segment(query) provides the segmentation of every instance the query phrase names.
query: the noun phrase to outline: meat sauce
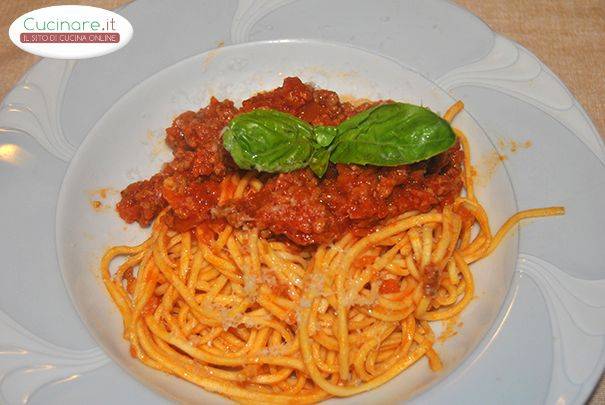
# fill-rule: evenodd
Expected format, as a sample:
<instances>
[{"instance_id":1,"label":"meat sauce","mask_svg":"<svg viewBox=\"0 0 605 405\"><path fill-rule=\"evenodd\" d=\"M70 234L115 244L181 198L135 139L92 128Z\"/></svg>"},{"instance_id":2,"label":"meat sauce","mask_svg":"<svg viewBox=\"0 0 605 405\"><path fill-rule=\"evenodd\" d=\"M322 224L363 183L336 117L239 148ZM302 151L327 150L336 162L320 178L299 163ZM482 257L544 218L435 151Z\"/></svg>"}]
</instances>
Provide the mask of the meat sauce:
<instances>
[{"instance_id":1,"label":"meat sauce","mask_svg":"<svg viewBox=\"0 0 605 405\"><path fill-rule=\"evenodd\" d=\"M331 164L323 178L319 179L308 168L281 174L258 173L264 185L258 192L251 193L239 199L219 203L221 183L230 174L241 172L222 145L221 131L235 115L259 108L269 108L292 114L314 125L337 125L349 117L370 107L376 103L353 104L341 101L335 92L314 88L295 77L285 78L282 86L271 91L258 94L244 101L239 109L231 101L212 98L208 106L196 112L188 111L178 116L166 131L166 142L173 152L174 159L165 165L160 172L149 179L131 184L121 192L122 200L116 205L120 216L128 223L136 222L147 227L163 208L171 207L165 217L168 226L180 232L201 224L218 224L227 222L236 227L258 227L265 236L286 237L297 244L305 246L331 241L349 230L360 236L371 231L383 220L410 210L426 211L452 202L462 189L461 175L463 155L458 143L440 155L419 163L394 167L384 167Z\"/></svg>"}]
</instances>

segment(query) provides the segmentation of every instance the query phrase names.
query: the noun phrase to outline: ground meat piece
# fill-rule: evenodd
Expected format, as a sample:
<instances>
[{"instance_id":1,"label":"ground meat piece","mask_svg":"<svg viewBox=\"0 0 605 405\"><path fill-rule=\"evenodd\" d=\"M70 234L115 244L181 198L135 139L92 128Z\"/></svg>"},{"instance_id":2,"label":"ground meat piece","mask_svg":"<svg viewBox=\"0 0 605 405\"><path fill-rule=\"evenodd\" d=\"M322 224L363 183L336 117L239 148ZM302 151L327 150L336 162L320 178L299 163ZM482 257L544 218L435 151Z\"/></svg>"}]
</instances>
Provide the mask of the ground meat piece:
<instances>
[{"instance_id":1,"label":"ground meat piece","mask_svg":"<svg viewBox=\"0 0 605 405\"><path fill-rule=\"evenodd\" d=\"M156 174L148 180L139 181L131 184L121 192L121 199L116 208L120 216L128 223L137 222L144 227L148 226L161 210L167 206L167 202L163 197L161 189L164 178L164 174Z\"/></svg>"},{"instance_id":2,"label":"ground meat piece","mask_svg":"<svg viewBox=\"0 0 605 405\"><path fill-rule=\"evenodd\" d=\"M299 116L300 111L305 105L313 100L313 89L309 86L305 85L299 78L293 77L289 77L284 80L283 85L269 92L262 92L244 101L243 100L241 112L247 112L255 109L264 108L275 109L284 112Z\"/></svg>"},{"instance_id":3,"label":"ground meat piece","mask_svg":"<svg viewBox=\"0 0 605 405\"><path fill-rule=\"evenodd\" d=\"M317 178L309 169L305 169L279 175L269 180L261 190L247 198L240 199L226 206L222 212L231 212L227 219L231 222L241 225L247 223L261 228L270 230L272 234L282 234L298 244L303 245L329 240L333 235L332 216L328 209L320 200L320 191ZM221 216L221 210L217 213Z\"/></svg>"},{"instance_id":4,"label":"ground meat piece","mask_svg":"<svg viewBox=\"0 0 605 405\"><path fill-rule=\"evenodd\" d=\"M385 196L384 183L382 188L378 188L381 183L381 177L375 167L366 167L354 165L346 165L341 164L337 165L337 176L334 178L328 178L322 183L323 200L338 217L347 217L352 220L373 217L378 219L383 218L387 215L386 195L390 194L390 189Z\"/></svg>"},{"instance_id":5,"label":"ground meat piece","mask_svg":"<svg viewBox=\"0 0 605 405\"><path fill-rule=\"evenodd\" d=\"M439 268L435 265L429 264L424 269L423 276L424 274L424 293L429 297L433 297L437 293L439 286L441 273Z\"/></svg>"},{"instance_id":6,"label":"ground meat piece","mask_svg":"<svg viewBox=\"0 0 605 405\"><path fill-rule=\"evenodd\" d=\"M193 177L213 174L222 175L227 171L226 152L222 145L221 131L235 115L237 111L232 101L228 100L220 101L212 97L208 106L201 109L196 113L188 111L180 115L173 121L173 125L166 130L167 135L166 142L172 148L177 160L181 156L185 156L184 152L190 151L194 155L186 157L192 161L192 165L186 168L191 168Z\"/></svg>"},{"instance_id":7,"label":"ground meat piece","mask_svg":"<svg viewBox=\"0 0 605 405\"><path fill-rule=\"evenodd\" d=\"M213 179L202 180L198 179L192 180L186 176L181 174L176 175L166 178L163 184L162 191L163 195L170 205L171 209L169 216L172 226L175 230L182 231L189 229L199 223L211 219L210 210L217 205L220 192L220 183Z\"/></svg>"}]
</instances>

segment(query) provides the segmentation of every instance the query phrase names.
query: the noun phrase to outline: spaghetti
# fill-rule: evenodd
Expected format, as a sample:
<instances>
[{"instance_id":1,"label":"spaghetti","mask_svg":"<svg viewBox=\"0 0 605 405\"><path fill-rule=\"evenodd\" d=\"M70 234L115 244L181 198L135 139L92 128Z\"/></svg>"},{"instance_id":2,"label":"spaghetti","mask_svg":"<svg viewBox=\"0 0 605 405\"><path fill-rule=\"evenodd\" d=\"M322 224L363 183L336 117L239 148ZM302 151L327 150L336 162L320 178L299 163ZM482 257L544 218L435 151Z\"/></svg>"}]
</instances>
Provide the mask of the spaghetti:
<instances>
[{"instance_id":1,"label":"spaghetti","mask_svg":"<svg viewBox=\"0 0 605 405\"><path fill-rule=\"evenodd\" d=\"M487 214L474 195L468 143L463 133L455 130L464 151L463 179L467 195L442 208L424 213L411 211L385 221L376 231L361 238L348 233L333 243L319 245L314 251L298 249L290 243L262 237L256 229L240 229L227 225L221 229L201 226L181 233L170 230L162 219L168 208L154 221L151 236L139 246L115 246L106 252L100 265L104 283L123 318L125 339L131 344L131 354L147 365L241 402L258 401L265 403L314 403L332 396L346 397L378 387L426 356L433 371L443 367L434 347L436 339L429 322L450 320L462 312L474 296L474 284L469 265L491 253L510 229L522 219L564 214L562 206L518 212L493 236ZM221 184L220 201L235 199L262 188L263 184L250 173L244 176L232 174ZM464 105L458 101L444 116L450 122ZM122 260L112 276L110 266L117 258Z\"/></svg>"}]
</instances>

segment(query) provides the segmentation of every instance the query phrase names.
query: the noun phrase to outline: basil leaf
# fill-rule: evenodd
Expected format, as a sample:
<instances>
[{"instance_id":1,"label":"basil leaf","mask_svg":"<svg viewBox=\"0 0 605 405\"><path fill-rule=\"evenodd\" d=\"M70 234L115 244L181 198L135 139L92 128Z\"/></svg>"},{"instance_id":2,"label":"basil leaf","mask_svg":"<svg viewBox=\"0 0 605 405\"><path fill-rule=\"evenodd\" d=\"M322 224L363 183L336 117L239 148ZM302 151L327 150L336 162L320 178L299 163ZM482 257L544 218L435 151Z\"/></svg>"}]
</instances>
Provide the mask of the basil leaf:
<instances>
[{"instance_id":1,"label":"basil leaf","mask_svg":"<svg viewBox=\"0 0 605 405\"><path fill-rule=\"evenodd\" d=\"M315 134L312 126L292 115L273 110L258 109L247 113L241 114L232 119L223 133L223 144L226 150L229 151L236 164L243 169L253 169L266 172L287 172L306 167L315 149Z\"/></svg>"},{"instance_id":2,"label":"basil leaf","mask_svg":"<svg viewBox=\"0 0 605 405\"><path fill-rule=\"evenodd\" d=\"M326 148L316 149L311 158L309 164L310 169L320 178L324 175L328 167L330 159L330 150Z\"/></svg>"},{"instance_id":3,"label":"basil leaf","mask_svg":"<svg viewBox=\"0 0 605 405\"><path fill-rule=\"evenodd\" d=\"M241 169L254 169L267 172L287 172L309 166L317 176L322 177L326 172L329 162L337 163L384 166L394 166L412 163L427 159L446 150L454 144L456 137L448 122L426 108L404 103L393 103L376 106L349 118L336 127L319 126L315 127L292 115L273 110L261 109L238 115L229 123L223 134L223 146L229 151L235 162Z\"/></svg>"},{"instance_id":4,"label":"basil leaf","mask_svg":"<svg viewBox=\"0 0 605 405\"><path fill-rule=\"evenodd\" d=\"M414 105L402 103L392 103L374 107L352 117L342 123L338 127L338 136L332 147L334 148L330 161L334 163L386 166L394 166L413 163L430 158L446 150L454 144L456 137L448 122L426 108Z\"/></svg>"},{"instance_id":5,"label":"basil leaf","mask_svg":"<svg viewBox=\"0 0 605 405\"><path fill-rule=\"evenodd\" d=\"M320 126L316 126L314 129L315 140L317 144L323 147L329 146L338 134L338 127Z\"/></svg>"}]
</instances>

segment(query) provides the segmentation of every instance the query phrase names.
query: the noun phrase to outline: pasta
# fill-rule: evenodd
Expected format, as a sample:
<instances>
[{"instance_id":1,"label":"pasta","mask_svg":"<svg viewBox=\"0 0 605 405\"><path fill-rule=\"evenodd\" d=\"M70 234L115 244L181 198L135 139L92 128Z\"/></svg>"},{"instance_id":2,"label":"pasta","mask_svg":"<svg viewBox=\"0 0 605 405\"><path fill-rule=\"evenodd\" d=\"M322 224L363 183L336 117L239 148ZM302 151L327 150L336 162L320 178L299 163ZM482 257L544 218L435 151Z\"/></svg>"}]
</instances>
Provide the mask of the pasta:
<instances>
[{"instance_id":1,"label":"pasta","mask_svg":"<svg viewBox=\"0 0 605 405\"><path fill-rule=\"evenodd\" d=\"M473 278L469 265L489 255L520 219L564 214L561 207L543 208L519 212L510 218L498 232L492 235L487 214L475 196L468 143L462 131L455 130L464 151L463 179L466 195L457 197L453 203L427 212L410 211L385 221L377 230L362 237L348 233L332 243L322 244L312 249L301 249L286 241L262 237L257 229L237 228L227 225L220 229L200 226L184 232L174 232L162 220L167 208L154 221L150 238L138 246L115 246L106 251L100 265L105 287L121 313L124 324L124 337L130 344L132 355L147 365L241 402L260 401L264 403L314 403L330 397L346 397L377 388L425 357L433 370L442 369L442 363L434 347L436 338L430 323L455 319L475 296ZM250 172L243 176L232 174L221 185L220 200L228 200L262 188L262 183ZM444 116L450 122L462 108L459 101Z\"/></svg>"}]
</instances>

